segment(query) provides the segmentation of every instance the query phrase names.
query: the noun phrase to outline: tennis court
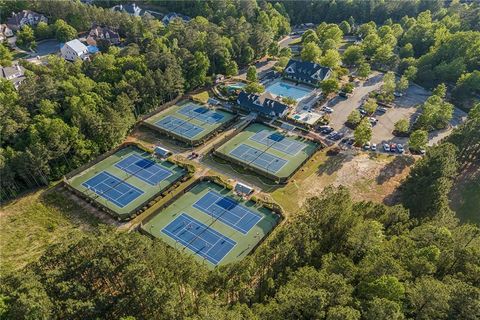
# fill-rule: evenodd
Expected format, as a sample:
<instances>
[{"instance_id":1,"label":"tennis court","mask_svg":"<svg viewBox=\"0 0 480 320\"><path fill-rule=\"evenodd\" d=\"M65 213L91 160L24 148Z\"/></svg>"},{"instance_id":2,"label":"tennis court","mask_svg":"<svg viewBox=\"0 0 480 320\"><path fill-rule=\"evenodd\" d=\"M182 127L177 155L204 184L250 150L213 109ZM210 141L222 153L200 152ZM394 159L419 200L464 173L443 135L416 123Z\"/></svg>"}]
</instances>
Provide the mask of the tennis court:
<instances>
[{"instance_id":1,"label":"tennis court","mask_svg":"<svg viewBox=\"0 0 480 320\"><path fill-rule=\"evenodd\" d=\"M221 221L236 230L246 235L262 218L260 215L245 207L240 204L235 200L230 197L221 195L214 191L210 191L206 194L193 205L195 208L199 209L212 217Z\"/></svg>"},{"instance_id":2,"label":"tennis court","mask_svg":"<svg viewBox=\"0 0 480 320\"><path fill-rule=\"evenodd\" d=\"M290 155L295 155L299 153L302 149L306 147L304 143L296 141L296 140L289 138L282 134L277 132L272 132L268 130L262 130L253 135L250 139L257 142L270 147L279 151L281 151Z\"/></svg>"},{"instance_id":3,"label":"tennis court","mask_svg":"<svg viewBox=\"0 0 480 320\"><path fill-rule=\"evenodd\" d=\"M154 161L135 154L129 156L114 165L128 173L133 175L146 182L153 186L156 185L167 178L172 175L171 171L164 168L159 165Z\"/></svg>"},{"instance_id":4,"label":"tennis court","mask_svg":"<svg viewBox=\"0 0 480 320\"><path fill-rule=\"evenodd\" d=\"M315 153L319 146L318 144L310 140L296 135L291 132L288 137L282 130L259 123L253 123L248 126L242 131L214 150L214 155L230 162L243 168L247 168L256 173L278 183L285 182Z\"/></svg>"},{"instance_id":5,"label":"tennis court","mask_svg":"<svg viewBox=\"0 0 480 320\"><path fill-rule=\"evenodd\" d=\"M197 261L204 263L211 268L228 263L240 260L246 256L278 223L279 217L270 210L252 201L247 201L237 196L229 189L209 180L196 182L187 192L183 193L166 207L155 212L142 222L141 230L148 233L152 236L163 240L172 247L184 252L192 254Z\"/></svg>"},{"instance_id":6,"label":"tennis court","mask_svg":"<svg viewBox=\"0 0 480 320\"><path fill-rule=\"evenodd\" d=\"M217 265L232 249L236 245L235 241L210 228L206 225L197 220L185 213L181 213L178 217L165 227L161 231L180 243L186 248L190 249L194 253L206 259L215 265Z\"/></svg>"},{"instance_id":7,"label":"tennis court","mask_svg":"<svg viewBox=\"0 0 480 320\"><path fill-rule=\"evenodd\" d=\"M212 134L226 124L235 118L234 114L220 109L211 108L201 104L186 100L153 115L143 121L144 125L190 145L197 145L201 143Z\"/></svg>"},{"instance_id":8,"label":"tennis court","mask_svg":"<svg viewBox=\"0 0 480 320\"><path fill-rule=\"evenodd\" d=\"M279 171L288 161L262 150L257 149L246 144L241 144L230 152L230 155L237 158L238 160L246 162L250 165L253 165L257 167L265 170L268 172L275 173Z\"/></svg>"},{"instance_id":9,"label":"tennis court","mask_svg":"<svg viewBox=\"0 0 480 320\"><path fill-rule=\"evenodd\" d=\"M82 184L84 186L95 193L99 196L105 198L119 207L122 208L143 194L143 191L137 188L107 172L103 171L98 174Z\"/></svg>"},{"instance_id":10,"label":"tennis court","mask_svg":"<svg viewBox=\"0 0 480 320\"><path fill-rule=\"evenodd\" d=\"M192 103L188 103L178 110L178 114L179 113L193 119L197 119L201 121L209 124L213 124L217 123L225 117L223 115L213 110L211 110L206 107L196 104Z\"/></svg>"},{"instance_id":11,"label":"tennis court","mask_svg":"<svg viewBox=\"0 0 480 320\"><path fill-rule=\"evenodd\" d=\"M173 116L168 116L154 123L161 128L176 134L190 139L202 132L204 130L200 127L190 123L186 120L182 120Z\"/></svg>"},{"instance_id":12,"label":"tennis court","mask_svg":"<svg viewBox=\"0 0 480 320\"><path fill-rule=\"evenodd\" d=\"M111 214L122 219L127 219L139 210L148 206L151 201L178 181L188 173L185 169L170 161L157 159L150 153L134 145L127 145L99 161L86 167L80 172L75 174L67 179L67 185L79 192L81 196L93 200Z\"/></svg>"}]
</instances>

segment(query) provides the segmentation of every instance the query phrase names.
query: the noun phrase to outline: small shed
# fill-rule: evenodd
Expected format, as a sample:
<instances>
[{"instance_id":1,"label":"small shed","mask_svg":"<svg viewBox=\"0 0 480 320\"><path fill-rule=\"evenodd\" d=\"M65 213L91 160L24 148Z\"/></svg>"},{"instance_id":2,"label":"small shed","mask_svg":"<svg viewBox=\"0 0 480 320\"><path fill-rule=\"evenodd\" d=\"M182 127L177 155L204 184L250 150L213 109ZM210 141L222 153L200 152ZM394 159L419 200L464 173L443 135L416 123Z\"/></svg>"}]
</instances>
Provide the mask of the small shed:
<instances>
[{"instance_id":1,"label":"small shed","mask_svg":"<svg viewBox=\"0 0 480 320\"><path fill-rule=\"evenodd\" d=\"M252 192L253 194L254 189L251 187L247 185L240 182L238 182L235 186L234 191L241 195L249 196Z\"/></svg>"},{"instance_id":2,"label":"small shed","mask_svg":"<svg viewBox=\"0 0 480 320\"><path fill-rule=\"evenodd\" d=\"M156 146L154 150L155 155L159 156L161 158L166 158L172 154L169 150L164 148L160 146Z\"/></svg>"}]
</instances>

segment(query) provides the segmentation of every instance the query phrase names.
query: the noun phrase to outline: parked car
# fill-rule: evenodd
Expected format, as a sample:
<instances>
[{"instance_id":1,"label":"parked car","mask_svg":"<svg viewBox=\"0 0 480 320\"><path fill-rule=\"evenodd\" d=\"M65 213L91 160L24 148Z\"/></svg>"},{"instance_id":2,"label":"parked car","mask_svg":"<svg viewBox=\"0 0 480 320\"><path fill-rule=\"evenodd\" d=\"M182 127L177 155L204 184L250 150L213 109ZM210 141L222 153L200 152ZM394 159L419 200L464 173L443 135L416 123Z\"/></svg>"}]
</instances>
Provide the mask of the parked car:
<instances>
[{"instance_id":1,"label":"parked car","mask_svg":"<svg viewBox=\"0 0 480 320\"><path fill-rule=\"evenodd\" d=\"M397 150L397 144L393 143L391 143L390 146L390 152L396 152Z\"/></svg>"},{"instance_id":2,"label":"parked car","mask_svg":"<svg viewBox=\"0 0 480 320\"><path fill-rule=\"evenodd\" d=\"M328 139L331 139L337 134L339 133L336 131L331 131L327 136Z\"/></svg>"},{"instance_id":3,"label":"parked car","mask_svg":"<svg viewBox=\"0 0 480 320\"><path fill-rule=\"evenodd\" d=\"M383 107L379 107L378 109L377 107L376 113L380 115L381 115L385 113L386 113L387 109Z\"/></svg>"},{"instance_id":4,"label":"parked car","mask_svg":"<svg viewBox=\"0 0 480 320\"><path fill-rule=\"evenodd\" d=\"M365 116L367 114L366 110L362 109L364 108L359 108L359 111L362 116Z\"/></svg>"},{"instance_id":5,"label":"parked car","mask_svg":"<svg viewBox=\"0 0 480 320\"><path fill-rule=\"evenodd\" d=\"M403 95L403 93L399 92L394 92L394 96L397 97L402 97Z\"/></svg>"},{"instance_id":6,"label":"parked car","mask_svg":"<svg viewBox=\"0 0 480 320\"><path fill-rule=\"evenodd\" d=\"M376 151L377 149L377 148L376 144L372 144L370 147L371 152L372 151Z\"/></svg>"},{"instance_id":7,"label":"parked car","mask_svg":"<svg viewBox=\"0 0 480 320\"><path fill-rule=\"evenodd\" d=\"M397 151L400 153L404 153L405 149L404 151L404 148L402 144L397 144Z\"/></svg>"},{"instance_id":8,"label":"parked car","mask_svg":"<svg viewBox=\"0 0 480 320\"><path fill-rule=\"evenodd\" d=\"M323 107L322 110L328 113L333 113L334 110L332 108L328 107Z\"/></svg>"},{"instance_id":9,"label":"parked car","mask_svg":"<svg viewBox=\"0 0 480 320\"><path fill-rule=\"evenodd\" d=\"M330 139L337 141L343 138L344 134L342 133L337 133Z\"/></svg>"},{"instance_id":10,"label":"parked car","mask_svg":"<svg viewBox=\"0 0 480 320\"><path fill-rule=\"evenodd\" d=\"M368 142L363 146L364 150L370 150L370 142Z\"/></svg>"},{"instance_id":11,"label":"parked car","mask_svg":"<svg viewBox=\"0 0 480 320\"><path fill-rule=\"evenodd\" d=\"M385 143L384 145L383 143L383 147L384 151L389 152L390 151L390 147L389 144Z\"/></svg>"},{"instance_id":12,"label":"parked car","mask_svg":"<svg viewBox=\"0 0 480 320\"><path fill-rule=\"evenodd\" d=\"M334 129L330 127L326 128L325 128L319 131L323 134L329 134L335 131L334 130Z\"/></svg>"},{"instance_id":13,"label":"parked car","mask_svg":"<svg viewBox=\"0 0 480 320\"><path fill-rule=\"evenodd\" d=\"M378 121L379 120L373 117L369 117L369 120L372 126L376 125Z\"/></svg>"}]
</instances>

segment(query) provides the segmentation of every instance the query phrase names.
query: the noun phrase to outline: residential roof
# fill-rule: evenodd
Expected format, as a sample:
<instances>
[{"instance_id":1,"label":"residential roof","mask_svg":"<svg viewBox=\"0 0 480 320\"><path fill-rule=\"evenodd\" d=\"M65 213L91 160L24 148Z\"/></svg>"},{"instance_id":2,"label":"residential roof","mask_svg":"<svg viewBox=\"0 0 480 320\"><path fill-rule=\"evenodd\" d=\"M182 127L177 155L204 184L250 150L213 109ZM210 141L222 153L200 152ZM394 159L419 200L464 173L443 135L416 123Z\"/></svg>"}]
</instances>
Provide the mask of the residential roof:
<instances>
[{"instance_id":1,"label":"residential roof","mask_svg":"<svg viewBox=\"0 0 480 320\"><path fill-rule=\"evenodd\" d=\"M78 54L80 55L81 54L88 50L88 48L81 42L77 39L75 39L65 43L66 46L68 46Z\"/></svg>"},{"instance_id":2,"label":"residential roof","mask_svg":"<svg viewBox=\"0 0 480 320\"><path fill-rule=\"evenodd\" d=\"M283 115L285 111L289 108L287 105L273 99L271 95L267 93L260 96L256 94L250 94L244 91L241 91L237 99L237 103L242 107L251 111L267 115Z\"/></svg>"},{"instance_id":3,"label":"residential roof","mask_svg":"<svg viewBox=\"0 0 480 320\"><path fill-rule=\"evenodd\" d=\"M304 82L313 83L327 79L330 76L331 70L329 67L325 67L313 62L290 59L286 66L284 71L284 75Z\"/></svg>"},{"instance_id":4,"label":"residential roof","mask_svg":"<svg viewBox=\"0 0 480 320\"><path fill-rule=\"evenodd\" d=\"M106 26L99 26L94 24L91 29L88 36L87 41L88 43L88 38L90 38L94 40L103 39L107 40L113 44L118 43L120 39L119 33L110 28Z\"/></svg>"},{"instance_id":5,"label":"residential roof","mask_svg":"<svg viewBox=\"0 0 480 320\"><path fill-rule=\"evenodd\" d=\"M165 23L163 24L168 25L171 20L177 18L179 18L186 22L190 21L191 19L190 17L179 13L173 12L166 14L162 19L162 23Z\"/></svg>"},{"instance_id":6,"label":"residential roof","mask_svg":"<svg viewBox=\"0 0 480 320\"><path fill-rule=\"evenodd\" d=\"M24 71L25 69L21 66L17 64L9 67L4 67L0 66L0 76L1 78L5 78L7 79L15 75L18 75L15 77L19 77L24 75Z\"/></svg>"},{"instance_id":7,"label":"residential roof","mask_svg":"<svg viewBox=\"0 0 480 320\"><path fill-rule=\"evenodd\" d=\"M19 27L21 24L22 20L26 19L29 25L36 25L42 20L46 21L46 17L42 14L29 10L23 10L17 13L12 13L12 16L7 19L7 24L10 26L15 26Z\"/></svg>"}]
</instances>

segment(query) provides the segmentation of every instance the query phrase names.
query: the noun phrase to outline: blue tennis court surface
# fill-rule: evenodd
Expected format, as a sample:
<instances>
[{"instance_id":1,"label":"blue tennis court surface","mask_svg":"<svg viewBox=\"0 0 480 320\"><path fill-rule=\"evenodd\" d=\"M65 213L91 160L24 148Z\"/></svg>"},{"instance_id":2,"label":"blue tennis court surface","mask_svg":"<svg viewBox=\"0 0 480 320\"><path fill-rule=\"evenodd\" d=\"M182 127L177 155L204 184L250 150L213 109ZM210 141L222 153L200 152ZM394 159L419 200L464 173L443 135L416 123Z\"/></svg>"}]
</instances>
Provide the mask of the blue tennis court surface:
<instances>
[{"instance_id":1,"label":"blue tennis court surface","mask_svg":"<svg viewBox=\"0 0 480 320\"><path fill-rule=\"evenodd\" d=\"M272 148L290 155L295 155L299 152L306 147L306 144L284 136L283 134L277 132L273 132L268 130L263 130L258 132L250 138L252 140Z\"/></svg>"},{"instance_id":2,"label":"blue tennis court surface","mask_svg":"<svg viewBox=\"0 0 480 320\"><path fill-rule=\"evenodd\" d=\"M236 230L244 234L248 233L252 227L256 225L262 218L261 216L240 204L232 198L223 196L218 193L213 191L208 192L192 206L198 209L226 224Z\"/></svg>"},{"instance_id":3,"label":"blue tennis court surface","mask_svg":"<svg viewBox=\"0 0 480 320\"><path fill-rule=\"evenodd\" d=\"M191 250L195 253L203 257L212 263L216 265L228 254L236 244L235 241L210 228L206 225L195 219L185 213L181 213L178 217L161 230L161 231Z\"/></svg>"},{"instance_id":4,"label":"blue tennis court surface","mask_svg":"<svg viewBox=\"0 0 480 320\"><path fill-rule=\"evenodd\" d=\"M98 195L104 198L113 203L119 207L123 208L144 193L143 191L116 177L108 172L103 171L98 174L82 184L86 188L93 191Z\"/></svg>"},{"instance_id":5,"label":"blue tennis court surface","mask_svg":"<svg viewBox=\"0 0 480 320\"><path fill-rule=\"evenodd\" d=\"M162 167L154 161L149 159L144 158L138 155L133 154L122 160L116 163L115 166L121 169L126 172L135 176L151 185L156 185L162 181L166 179L172 175L171 171L167 169Z\"/></svg>"},{"instance_id":6,"label":"blue tennis court surface","mask_svg":"<svg viewBox=\"0 0 480 320\"><path fill-rule=\"evenodd\" d=\"M190 139L201 133L204 129L198 126L192 124L185 120L180 119L172 116L167 116L154 123L159 127L166 130L176 134Z\"/></svg>"},{"instance_id":7,"label":"blue tennis court surface","mask_svg":"<svg viewBox=\"0 0 480 320\"><path fill-rule=\"evenodd\" d=\"M265 170L265 171L275 173L279 171L287 162L287 161L274 155L267 153L245 144L241 144L231 151L229 154L240 160L249 164L251 164Z\"/></svg>"},{"instance_id":8,"label":"blue tennis court surface","mask_svg":"<svg viewBox=\"0 0 480 320\"><path fill-rule=\"evenodd\" d=\"M205 107L191 103L189 103L181 108L177 112L190 118L194 118L206 123L210 124L214 124L220 122L224 117L223 115L215 111L209 109Z\"/></svg>"}]
</instances>

